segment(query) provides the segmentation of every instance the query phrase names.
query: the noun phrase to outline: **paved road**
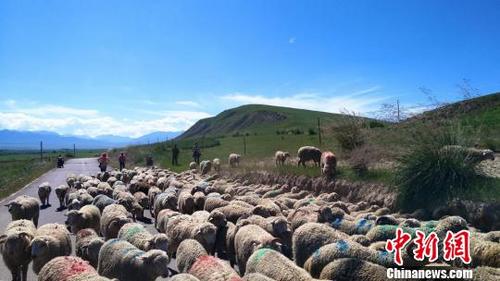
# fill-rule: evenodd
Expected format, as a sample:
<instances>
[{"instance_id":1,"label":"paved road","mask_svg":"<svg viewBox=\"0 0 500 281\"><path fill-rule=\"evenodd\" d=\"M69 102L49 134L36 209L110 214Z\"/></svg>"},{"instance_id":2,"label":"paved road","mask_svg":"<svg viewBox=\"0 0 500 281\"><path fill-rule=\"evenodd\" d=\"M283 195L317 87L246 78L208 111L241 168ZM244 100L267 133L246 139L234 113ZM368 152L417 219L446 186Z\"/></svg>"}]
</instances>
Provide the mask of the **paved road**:
<instances>
[{"instance_id":1,"label":"paved road","mask_svg":"<svg viewBox=\"0 0 500 281\"><path fill-rule=\"evenodd\" d=\"M95 175L99 170L98 163L96 158L84 158L80 159L73 159L66 161L64 168L55 168L35 180L24 188L4 199L0 203L2 208L0 212L0 228L2 233L6 226L11 220L10 212L8 213L7 208L3 206L13 199L20 195L26 195L38 198L37 190L39 185L44 182L49 182L53 188L62 184L66 184L66 179L67 175L72 173L77 175L81 174L90 175ZM56 222L61 223L65 222L64 211L61 212L55 211L59 205L57 198L54 192L51 192L50 199L50 204L53 206L40 210L39 225ZM0 264L0 280L11 280L10 271L7 269L2 260ZM28 275L28 280L36 280L36 277L30 269Z\"/></svg>"}]
</instances>

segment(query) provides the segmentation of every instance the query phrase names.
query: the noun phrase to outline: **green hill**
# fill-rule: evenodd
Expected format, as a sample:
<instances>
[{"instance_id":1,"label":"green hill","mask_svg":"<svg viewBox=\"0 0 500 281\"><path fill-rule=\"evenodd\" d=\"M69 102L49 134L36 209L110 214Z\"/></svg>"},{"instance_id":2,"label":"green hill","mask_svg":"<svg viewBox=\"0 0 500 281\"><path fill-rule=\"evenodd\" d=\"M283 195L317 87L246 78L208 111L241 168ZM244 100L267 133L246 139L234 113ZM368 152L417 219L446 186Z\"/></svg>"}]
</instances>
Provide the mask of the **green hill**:
<instances>
[{"instance_id":1,"label":"green hill","mask_svg":"<svg viewBox=\"0 0 500 281\"><path fill-rule=\"evenodd\" d=\"M246 105L223 111L217 116L200 120L180 136L179 139L194 138L204 136L214 136L239 134L270 134L274 134L278 131L290 132L294 130L306 133L310 130L317 131L317 127L318 117L322 124L330 124L340 119L344 115L316 111L274 106L251 104L253 105Z\"/></svg>"},{"instance_id":2,"label":"green hill","mask_svg":"<svg viewBox=\"0 0 500 281\"><path fill-rule=\"evenodd\" d=\"M500 150L500 93L495 93L446 105L433 110L428 111L411 118L402 123L403 126L409 125L413 125L426 122L432 122L441 125L452 124L461 124L464 129L469 129L476 134L477 140L480 145L489 147L495 150Z\"/></svg>"}]
</instances>

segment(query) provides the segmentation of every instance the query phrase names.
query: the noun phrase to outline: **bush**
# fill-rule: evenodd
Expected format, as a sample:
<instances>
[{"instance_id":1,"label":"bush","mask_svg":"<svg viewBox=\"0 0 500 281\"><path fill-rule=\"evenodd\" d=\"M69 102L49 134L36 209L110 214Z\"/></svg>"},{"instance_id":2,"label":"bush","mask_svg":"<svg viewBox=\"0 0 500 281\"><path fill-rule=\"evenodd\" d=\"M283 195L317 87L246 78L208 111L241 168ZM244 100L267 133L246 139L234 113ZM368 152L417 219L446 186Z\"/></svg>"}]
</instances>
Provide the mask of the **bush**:
<instances>
[{"instance_id":1,"label":"bush","mask_svg":"<svg viewBox=\"0 0 500 281\"><path fill-rule=\"evenodd\" d=\"M349 156L348 162L352 170L359 176L365 176L368 171L369 166L373 163L379 160L380 158L378 151L374 146L364 144L366 145L356 147L352 150Z\"/></svg>"},{"instance_id":2,"label":"bush","mask_svg":"<svg viewBox=\"0 0 500 281\"><path fill-rule=\"evenodd\" d=\"M365 124L365 120L353 114L345 116L344 120L340 121L338 125L334 127L335 134L335 138L339 144L342 149L346 151L351 151L357 147L362 146L365 142L365 136L363 132L364 122Z\"/></svg>"},{"instance_id":3,"label":"bush","mask_svg":"<svg viewBox=\"0 0 500 281\"><path fill-rule=\"evenodd\" d=\"M308 134L311 135L316 135L316 131L312 128L309 128L308 130Z\"/></svg>"},{"instance_id":4,"label":"bush","mask_svg":"<svg viewBox=\"0 0 500 281\"><path fill-rule=\"evenodd\" d=\"M371 120L369 123L369 128L381 128L385 127L385 124L381 122L375 120Z\"/></svg>"},{"instance_id":5,"label":"bush","mask_svg":"<svg viewBox=\"0 0 500 281\"><path fill-rule=\"evenodd\" d=\"M408 153L399 159L400 163L396 175L396 181L399 191L399 203L401 208L406 211L421 208L431 208L447 202L455 196L468 191L468 190L479 177L475 171L475 164L467 160L468 156L465 150L443 149L445 145L462 145L467 146L460 137L459 132L450 127L449 129L433 130L428 129L415 136L417 142Z\"/></svg>"}]
</instances>

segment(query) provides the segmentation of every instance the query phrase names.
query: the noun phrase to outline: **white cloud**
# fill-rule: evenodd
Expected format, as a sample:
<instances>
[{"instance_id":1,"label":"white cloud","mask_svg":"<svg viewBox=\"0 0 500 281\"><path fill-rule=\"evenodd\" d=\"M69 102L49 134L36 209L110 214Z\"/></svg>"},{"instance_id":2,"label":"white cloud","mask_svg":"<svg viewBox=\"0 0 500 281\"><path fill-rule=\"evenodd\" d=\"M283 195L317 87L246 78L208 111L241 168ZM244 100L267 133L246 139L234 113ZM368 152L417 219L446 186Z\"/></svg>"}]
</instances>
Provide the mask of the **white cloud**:
<instances>
[{"instance_id":1,"label":"white cloud","mask_svg":"<svg viewBox=\"0 0 500 281\"><path fill-rule=\"evenodd\" d=\"M296 38L294 37L290 37L288 41L289 44L294 44L296 42Z\"/></svg>"},{"instance_id":2,"label":"white cloud","mask_svg":"<svg viewBox=\"0 0 500 281\"><path fill-rule=\"evenodd\" d=\"M83 135L92 137L105 134L136 137L156 131L177 131L186 130L199 119L209 117L209 113L193 111L156 111L153 119L135 119L131 120L124 118L111 117L96 110L50 105L39 105L35 107L19 107L14 103L5 110L0 111L0 128L6 129L35 131L42 130L54 131L59 133L71 135Z\"/></svg>"},{"instance_id":3,"label":"white cloud","mask_svg":"<svg viewBox=\"0 0 500 281\"><path fill-rule=\"evenodd\" d=\"M193 107L200 107L202 106L198 103L194 101L186 100L182 100L180 101L176 101L175 103L179 105L183 105Z\"/></svg>"},{"instance_id":4,"label":"white cloud","mask_svg":"<svg viewBox=\"0 0 500 281\"><path fill-rule=\"evenodd\" d=\"M329 112L335 112L337 113L345 110L354 111L362 113L368 112L379 106L382 101L389 98L374 94L381 88L377 86L354 92L350 94L332 96L328 96L316 93L302 93L290 96L278 97L267 97L260 95L250 95L242 93L235 93L223 96L222 99L239 104L265 104L269 105L308 109Z\"/></svg>"}]
</instances>

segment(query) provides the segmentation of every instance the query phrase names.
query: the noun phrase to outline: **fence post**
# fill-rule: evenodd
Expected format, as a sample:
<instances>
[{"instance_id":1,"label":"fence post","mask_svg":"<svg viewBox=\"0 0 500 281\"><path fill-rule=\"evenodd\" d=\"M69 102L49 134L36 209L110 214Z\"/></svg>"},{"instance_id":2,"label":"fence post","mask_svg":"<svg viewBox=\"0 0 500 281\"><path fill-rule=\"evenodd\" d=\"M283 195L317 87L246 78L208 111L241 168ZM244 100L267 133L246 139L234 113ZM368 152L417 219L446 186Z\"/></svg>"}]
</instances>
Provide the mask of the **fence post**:
<instances>
[{"instance_id":1,"label":"fence post","mask_svg":"<svg viewBox=\"0 0 500 281\"><path fill-rule=\"evenodd\" d=\"M246 145L246 137L245 135L243 139L244 149L244 155L246 155L246 150L247 152Z\"/></svg>"},{"instance_id":2,"label":"fence post","mask_svg":"<svg viewBox=\"0 0 500 281\"><path fill-rule=\"evenodd\" d=\"M317 120L318 132L319 143L320 145L322 144L321 133L320 119L318 116Z\"/></svg>"},{"instance_id":3,"label":"fence post","mask_svg":"<svg viewBox=\"0 0 500 281\"><path fill-rule=\"evenodd\" d=\"M43 143L44 142L40 141L40 161L43 161Z\"/></svg>"}]
</instances>

